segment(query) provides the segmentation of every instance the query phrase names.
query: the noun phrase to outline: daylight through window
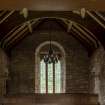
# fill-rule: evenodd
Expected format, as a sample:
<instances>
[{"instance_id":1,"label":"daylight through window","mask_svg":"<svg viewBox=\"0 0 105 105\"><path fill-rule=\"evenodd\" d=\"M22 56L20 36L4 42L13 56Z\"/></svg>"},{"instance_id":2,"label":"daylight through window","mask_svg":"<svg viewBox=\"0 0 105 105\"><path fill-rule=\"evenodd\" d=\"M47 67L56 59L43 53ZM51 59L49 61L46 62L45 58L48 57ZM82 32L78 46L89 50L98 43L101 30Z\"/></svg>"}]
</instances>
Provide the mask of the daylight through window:
<instances>
[{"instance_id":1,"label":"daylight through window","mask_svg":"<svg viewBox=\"0 0 105 105\"><path fill-rule=\"evenodd\" d=\"M57 61L59 62L55 64L53 63L49 64L45 64L45 63L42 59L40 62L40 93L61 93L61 64L60 60Z\"/></svg>"}]
</instances>

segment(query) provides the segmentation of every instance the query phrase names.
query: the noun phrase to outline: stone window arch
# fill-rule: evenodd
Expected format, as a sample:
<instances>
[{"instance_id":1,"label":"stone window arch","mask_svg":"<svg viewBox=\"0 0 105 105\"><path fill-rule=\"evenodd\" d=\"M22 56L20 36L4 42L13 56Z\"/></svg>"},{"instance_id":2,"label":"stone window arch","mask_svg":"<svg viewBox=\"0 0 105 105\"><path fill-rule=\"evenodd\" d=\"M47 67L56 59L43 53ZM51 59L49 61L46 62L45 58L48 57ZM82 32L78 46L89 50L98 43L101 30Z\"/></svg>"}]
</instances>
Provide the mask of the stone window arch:
<instances>
[{"instance_id":1,"label":"stone window arch","mask_svg":"<svg viewBox=\"0 0 105 105\"><path fill-rule=\"evenodd\" d=\"M48 48L47 50L45 46L48 46L50 43L51 42L47 41L42 43L37 47L37 48L35 52L35 93L41 93L40 86L40 79L41 73L40 75L41 66L40 68L41 58L41 53L43 53L43 51L48 51ZM58 43L54 41L52 41L52 43L53 47L59 49L59 51L61 55L60 64L61 62L61 86L60 84L61 88L60 86L61 90L60 93L65 93L66 85L66 66L65 55L65 51L63 47ZM50 93L49 91L48 93ZM54 93L56 93L55 91ZM45 50L44 48L45 47Z\"/></svg>"}]
</instances>

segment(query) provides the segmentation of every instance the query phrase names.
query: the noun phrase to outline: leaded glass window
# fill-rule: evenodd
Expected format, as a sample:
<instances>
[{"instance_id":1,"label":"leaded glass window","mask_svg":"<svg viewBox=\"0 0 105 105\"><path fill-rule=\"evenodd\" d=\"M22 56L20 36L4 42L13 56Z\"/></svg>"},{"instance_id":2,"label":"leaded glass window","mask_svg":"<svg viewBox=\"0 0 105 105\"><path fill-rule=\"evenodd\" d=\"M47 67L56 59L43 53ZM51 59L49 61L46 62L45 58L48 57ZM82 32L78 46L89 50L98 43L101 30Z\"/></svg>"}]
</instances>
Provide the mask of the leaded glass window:
<instances>
[{"instance_id":1,"label":"leaded glass window","mask_svg":"<svg viewBox=\"0 0 105 105\"><path fill-rule=\"evenodd\" d=\"M53 63L49 64L45 64L45 63L42 59L40 62L40 93L61 93L61 81L62 83L61 78L61 64L60 60L57 61L59 62L55 64Z\"/></svg>"}]
</instances>

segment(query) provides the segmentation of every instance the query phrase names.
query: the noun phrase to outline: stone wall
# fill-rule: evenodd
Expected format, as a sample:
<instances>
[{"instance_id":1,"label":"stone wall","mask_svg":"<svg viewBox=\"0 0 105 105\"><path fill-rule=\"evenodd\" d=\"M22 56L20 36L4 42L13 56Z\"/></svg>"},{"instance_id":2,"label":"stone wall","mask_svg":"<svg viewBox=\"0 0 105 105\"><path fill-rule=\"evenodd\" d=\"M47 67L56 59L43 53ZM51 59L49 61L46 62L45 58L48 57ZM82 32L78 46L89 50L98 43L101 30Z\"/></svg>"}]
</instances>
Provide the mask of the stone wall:
<instances>
[{"instance_id":1,"label":"stone wall","mask_svg":"<svg viewBox=\"0 0 105 105\"><path fill-rule=\"evenodd\" d=\"M6 93L6 82L8 78L8 58L5 52L1 49L0 50L0 97L5 95Z\"/></svg>"},{"instance_id":2,"label":"stone wall","mask_svg":"<svg viewBox=\"0 0 105 105\"><path fill-rule=\"evenodd\" d=\"M13 95L9 95L3 98L0 98L0 103L2 103L1 105L24 105L24 104L27 105L99 105L98 100L98 95L92 94L83 93L79 94L78 93L76 94L72 93L74 94L23 94Z\"/></svg>"},{"instance_id":3,"label":"stone wall","mask_svg":"<svg viewBox=\"0 0 105 105\"><path fill-rule=\"evenodd\" d=\"M9 71L10 73L11 78L8 82L8 92L9 94L24 93L31 93L35 92L35 50L38 46L41 43L49 40L49 35L46 31L42 30L44 31L37 31L32 34L33 35L29 35L11 50L10 67ZM52 40L57 42L63 46L65 50L66 54L66 92L69 93L88 93L89 91L89 75L90 71L89 70L89 59L88 54L86 50L75 38L63 31L54 31L53 34Z\"/></svg>"}]
</instances>

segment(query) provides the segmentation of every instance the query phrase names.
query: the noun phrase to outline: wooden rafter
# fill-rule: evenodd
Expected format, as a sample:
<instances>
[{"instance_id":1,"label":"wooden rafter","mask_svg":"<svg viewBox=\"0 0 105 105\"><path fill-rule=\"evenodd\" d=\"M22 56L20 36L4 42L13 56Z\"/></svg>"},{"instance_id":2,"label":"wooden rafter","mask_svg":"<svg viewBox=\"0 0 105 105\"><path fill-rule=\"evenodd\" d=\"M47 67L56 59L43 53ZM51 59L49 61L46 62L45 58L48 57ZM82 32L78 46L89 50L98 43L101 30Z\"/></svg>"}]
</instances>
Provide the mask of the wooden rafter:
<instances>
[{"instance_id":1,"label":"wooden rafter","mask_svg":"<svg viewBox=\"0 0 105 105\"><path fill-rule=\"evenodd\" d=\"M92 42L83 35L80 31L75 28L72 28L72 30L78 35L76 36L80 36L81 39L86 41L90 46L93 46Z\"/></svg>"},{"instance_id":2,"label":"wooden rafter","mask_svg":"<svg viewBox=\"0 0 105 105\"><path fill-rule=\"evenodd\" d=\"M28 29L24 24L23 22L21 25L15 27L6 35L5 35L1 41L2 42L2 46L4 49L6 45L6 48L16 41L16 40L21 39L21 36L26 36L21 34L24 34ZM87 29L87 28L80 24L73 21L72 21L75 28L77 30L73 30L77 33L78 33L79 37L80 35L82 39L85 40L86 40L86 42L92 46L94 45L95 48L97 48L97 43L98 45L97 41L98 41L95 35ZM45 19L50 18L52 18L60 20L65 23L68 27L68 21L71 21L71 20L63 18L51 17L46 17L42 18L36 18L29 21L33 21L32 24L32 25L36 24L39 20L42 21ZM80 30L79 31L79 32L76 31ZM82 32L82 36L81 34Z\"/></svg>"},{"instance_id":3,"label":"wooden rafter","mask_svg":"<svg viewBox=\"0 0 105 105\"><path fill-rule=\"evenodd\" d=\"M90 35L85 32L87 31L85 31L77 25L76 24L72 24L82 33L83 33L83 34L86 39L90 39L94 44L94 45L97 49L97 43Z\"/></svg>"},{"instance_id":4,"label":"wooden rafter","mask_svg":"<svg viewBox=\"0 0 105 105\"><path fill-rule=\"evenodd\" d=\"M105 29L105 25L95 16L89 11L87 11L87 14L96 21L99 25Z\"/></svg>"},{"instance_id":5,"label":"wooden rafter","mask_svg":"<svg viewBox=\"0 0 105 105\"><path fill-rule=\"evenodd\" d=\"M105 21L105 17L100 13L101 12L95 11L96 15L100 17L101 19Z\"/></svg>"},{"instance_id":6,"label":"wooden rafter","mask_svg":"<svg viewBox=\"0 0 105 105\"><path fill-rule=\"evenodd\" d=\"M27 26L27 25L24 24L24 27L20 27L18 31L18 32L13 33L13 36L10 38L9 39L4 45L4 48L6 45L6 48L12 44L13 43L17 41L15 40L21 39L21 38L26 36L23 34L29 30ZM34 25L35 23L35 21L32 21L31 24Z\"/></svg>"},{"instance_id":7,"label":"wooden rafter","mask_svg":"<svg viewBox=\"0 0 105 105\"><path fill-rule=\"evenodd\" d=\"M14 10L11 11L7 14L6 15L1 21L0 19L0 25L2 23L10 16L16 11Z\"/></svg>"}]
</instances>

